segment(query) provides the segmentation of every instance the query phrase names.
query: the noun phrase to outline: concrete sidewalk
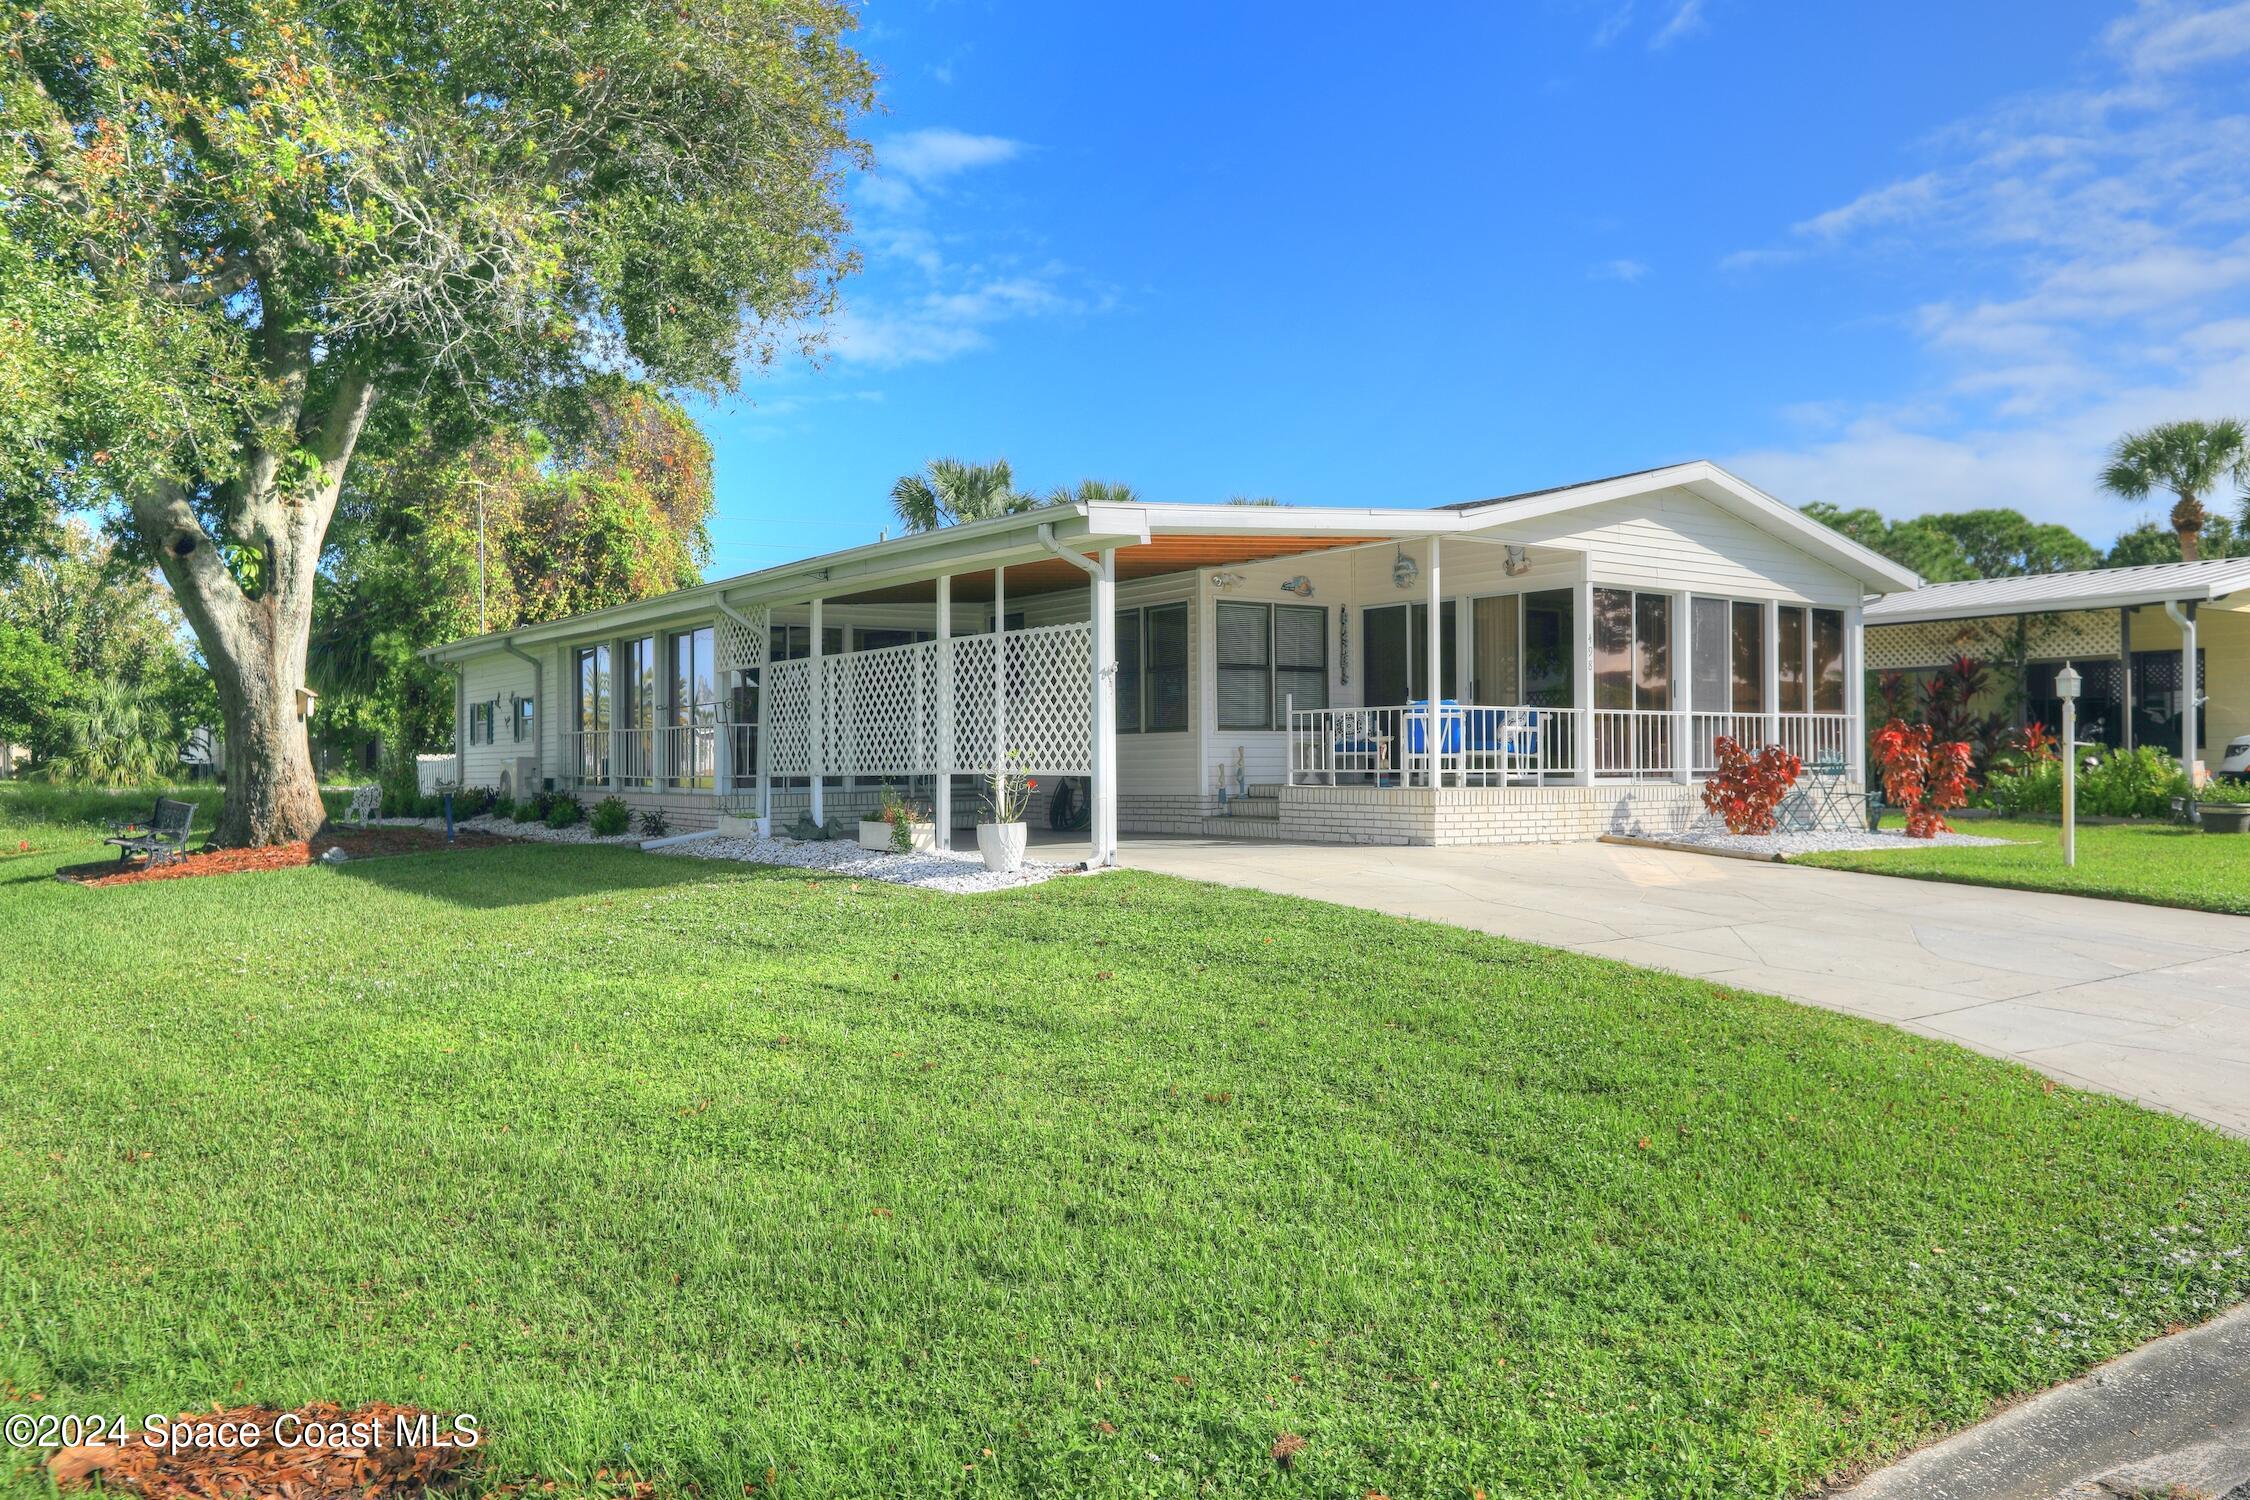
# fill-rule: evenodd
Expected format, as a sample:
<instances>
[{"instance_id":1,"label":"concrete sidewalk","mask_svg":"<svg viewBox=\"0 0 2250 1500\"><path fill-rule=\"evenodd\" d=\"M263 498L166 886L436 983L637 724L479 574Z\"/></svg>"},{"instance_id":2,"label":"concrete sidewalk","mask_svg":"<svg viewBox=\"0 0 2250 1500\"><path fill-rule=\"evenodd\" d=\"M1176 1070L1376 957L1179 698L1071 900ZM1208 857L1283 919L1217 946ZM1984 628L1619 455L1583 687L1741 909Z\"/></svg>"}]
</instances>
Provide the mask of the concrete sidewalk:
<instances>
[{"instance_id":1,"label":"concrete sidewalk","mask_svg":"<svg viewBox=\"0 0 2250 1500\"><path fill-rule=\"evenodd\" d=\"M1128 837L1120 861L1133 867L1424 918L1697 976L1876 1019L2023 1062L2071 1085L2112 1092L2250 1137L2250 919L2050 894L1998 890L1599 844L1440 848L1363 847Z\"/></svg>"}]
</instances>

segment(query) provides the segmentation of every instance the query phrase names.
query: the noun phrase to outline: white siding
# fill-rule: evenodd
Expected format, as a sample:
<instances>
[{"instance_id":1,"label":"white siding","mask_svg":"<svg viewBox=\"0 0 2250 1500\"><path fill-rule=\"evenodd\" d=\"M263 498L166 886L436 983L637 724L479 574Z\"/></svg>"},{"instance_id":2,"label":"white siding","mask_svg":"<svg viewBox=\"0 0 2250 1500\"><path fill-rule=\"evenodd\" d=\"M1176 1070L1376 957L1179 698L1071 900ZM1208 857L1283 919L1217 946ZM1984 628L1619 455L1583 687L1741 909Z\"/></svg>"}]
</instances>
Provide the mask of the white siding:
<instances>
[{"instance_id":1,"label":"white siding","mask_svg":"<svg viewBox=\"0 0 2250 1500\"><path fill-rule=\"evenodd\" d=\"M469 744L469 725L466 720L458 727L463 751L463 785L498 788L503 770L510 774L511 791L517 757L537 757L540 745L535 737L519 742L513 738L510 717L512 697L534 697L534 673L531 664L500 651L470 659L464 666L467 707L472 711L480 703L496 704L493 716L496 743Z\"/></svg>"},{"instance_id":2,"label":"white siding","mask_svg":"<svg viewBox=\"0 0 2250 1500\"><path fill-rule=\"evenodd\" d=\"M1856 604L1864 592L1857 580L1805 553L1778 534L1762 529L1685 490L1673 489L1522 523L1508 522L1505 506L1496 507L1489 535L1509 540L1545 542L1584 551L1596 583L1829 604Z\"/></svg>"}]
</instances>

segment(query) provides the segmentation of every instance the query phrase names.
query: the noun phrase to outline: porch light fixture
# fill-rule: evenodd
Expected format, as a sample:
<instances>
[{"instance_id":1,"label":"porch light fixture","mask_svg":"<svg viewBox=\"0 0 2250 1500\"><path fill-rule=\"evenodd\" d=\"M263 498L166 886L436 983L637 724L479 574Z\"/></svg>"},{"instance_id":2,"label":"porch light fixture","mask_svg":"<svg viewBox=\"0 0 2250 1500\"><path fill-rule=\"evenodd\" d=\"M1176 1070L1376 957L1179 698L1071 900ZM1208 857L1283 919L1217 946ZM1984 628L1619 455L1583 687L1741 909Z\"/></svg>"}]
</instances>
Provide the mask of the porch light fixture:
<instances>
[{"instance_id":1,"label":"porch light fixture","mask_svg":"<svg viewBox=\"0 0 2250 1500\"><path fill-rule=\"evenodd\" d=\"M1418 577L1419 571L1418 564L1404 552L1402 544L1397 550L1392 573L1394 585L1401 590L1412 588Z\"/></svg>"}]
</instances>

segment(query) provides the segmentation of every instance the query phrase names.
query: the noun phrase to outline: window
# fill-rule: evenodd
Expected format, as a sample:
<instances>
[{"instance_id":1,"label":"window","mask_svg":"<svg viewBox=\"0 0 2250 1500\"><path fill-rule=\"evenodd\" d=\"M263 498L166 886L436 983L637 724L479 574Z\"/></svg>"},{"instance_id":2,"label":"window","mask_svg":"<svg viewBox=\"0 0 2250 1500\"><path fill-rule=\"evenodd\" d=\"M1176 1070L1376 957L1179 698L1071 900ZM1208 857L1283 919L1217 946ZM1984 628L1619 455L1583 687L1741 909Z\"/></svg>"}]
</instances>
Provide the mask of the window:
<instances>
[{"instance_id":1,"label":"window","mask_svg":"<svg viewBox=\"0 0 2250 1500\"><path fill-rule=\"evenodd\" d=\"M1727 600L1698 597L1691 599L1691 709L1698 714L1728 714L1731 710L1729 628L1730 608Z\"/></svg>"},{"instance_id":2,"label":"window","mask_svg":"<svg viewBox=\"0 0 2250 1500\"><path fill-rule=\"evenodd\" d=\"M1814 711L1820 713L1846 713L1844 631L1844 616L1841 610L1814 609L1812 613L1811 672Z\"/></svg>"},{"instance_id":3,"label":"window","mask_svg":"<svg viewBox=\"0 0 2250 1500\"><path fill-rule=\"evenodd\" d=\"M1116 616L1117 673L1115 695L1119 733L1184 731L1187 726L1187 605L1176 604L1121 611Z\"/></svg>"},{"instance_id":4,"label":"window","mask_svg":"<svg viewBox=\"0 0 2250 1500\"><path fill-rule=\"evenodd\" d=\"M621 727L628 731L622 750L625 763L620 769L622 777L637 784L646 784L652 775L658 686L655 637L651 636L624 642L625 662L624 690L619 706Z\"/></svg>"},{"instance_id":5,"label":"window","mask_svg":"<svg viewBox=\"0 0 2250 1500\"><path fill-rule=\"evenodd\" d=\"M857 651L875 651L928 641L935 637L932 631L915 629L861 628L856 631Z\"/></svg>"},{"instance_id":6,"label":"window","mask_svg":"<svg viewBox=\"0 0 2250 1500\"><path fill-rule=\"evenodd\" d=\"M1610 710L1662 710L1671 707L1670 600L1667 595L1600 588L1593 590L1594 642L1594 708Z\"/></svg>"},{"instance_id":7,"label":"window","mask_svg":"<svg viewBox=\"0 0 2250 1500\"><path fill-rule=\"evenodd\" d=\"M772 659L776 661L804 658L810 656L810 630L808 625L782 625L772 627L770 650ZM842 653L843 634L840 627L826 626L822 633L822 652L825 657Z\"/></svg>"},{"instance_id":8,"label":"window","mask_svg":"<svg viewBox=\"0 0 2250 1500\"><path fill-rule=\"evenodd\" d=\"M487 701L471 705L469 721L469 745L489 745L495 742L495 702Z\"/></svg>"},{"instance_id":9,"label":"window","mask_svg":"<svg viewBox=\"0 0 2250 1500\"><path fill-rule=\"evenodd\" d=\"M1515 706L1522 703L1521 647L1521 596L1512 594L1477 598L1472 605L1472 698L1478 705Z\"/></svg>"},{"instance_id":10,"label":"window","mask_svg":"<svg viewBox=\"0 0 2250 1500\"><path fill-rule=\"evenodd\" d=\"M513 740L519 743L536 738L534 699L519 697L514 700L511 718Z\"/></svg>"},{"instance_id":11,"label":"window","mask_svg":"<svg viewBox=\"0 0 2250 1500\"><path fill-rule=\"evenodd\" d=\"M1373 607L1363 610L1364 699L1368 706L1393 706L1427 697L1429 680L1427 640L1429 615L1427 603ZM1444 600L1440 616L1440 698L1457 696L1455 602Z\"/></svg>"},{"instance_id":12,"label":"window","mask_svg":"<svg viewBox=\"0 0 2250 1500\"><path fill-rule=\"evenodd\" d=\"M1114 690L1114 700L1118 733L1136 733L1142 731L1143 703L1142 640L1143 610L1118 611L1114 627L1117 668Z\"/></svg>"},{"instance_id":13,"label":"window","mask_svg":"<svg viewBox=\"0 0 2250 1500\"><path fill-rule=\"evenodd\" d=\"M611 650L607 644L579 648L575 654L578 740L571 767L581 781L599 783L607 782L611 775L609 731L611 727Z\"/></svg>"},{"instance_id":14,"label":"window","mask_svg":"<svg viewBox=\"0 0 2250 1500\"><path fill-rule=\"evenodd\" d=\"M1532 592L1523 596L1523 693L1526 707L1575 708L1575 682L1572 667L1575 594L1571 589Z\"/></svg>"},{"instance_id":15,"label":"window","mask_svg":"<svg viewBox=\"0 0 2250 1500\"><path fill-rule=\"evenodd\" d=\"M1732 708L1735 713L1761 713L1765 711L1764 690L1763 606L1753 602L1734 602L1731 606L1732 632L1731 650Z\"/></svg>"},{"instance_id":16,"label":"window","mask_svg":"<svg viewBox=\"0 0 2250 1500\"><path fill-rule=\"evenodd\" d=\"M1807 656L1806 611L1802 606L1783 605L1777 609L1777 710L1782 713L1804 713L1807 707Z\"/></svg>"},{"instance_id":17,"label":"window","mask_svg":"<svg viewBox=\"0 0 2250 1500\"><path fill-rule=\"evenodd\" d=\"M1224 603L1217 606L1217 724L1222 729L1268 730L1282 725L1287 708L1326 708L1327 666L1327 612L1325 607Z\"/></svg>"},{"instance_id":18,"label":"window","mask_svg":"<svg viewBox=\"0 0 2250 1500\"><path fill-rule=\"evenodd\" d=\"M707 789L714 784L716 747L711 734L694 732L716 724L718 718L717 685L714 664L714 635L711 626L673 634L669 639L670 701L669 721L676 732L671 734L666 776L676 785Z\"/></svg>"}]
</instances>

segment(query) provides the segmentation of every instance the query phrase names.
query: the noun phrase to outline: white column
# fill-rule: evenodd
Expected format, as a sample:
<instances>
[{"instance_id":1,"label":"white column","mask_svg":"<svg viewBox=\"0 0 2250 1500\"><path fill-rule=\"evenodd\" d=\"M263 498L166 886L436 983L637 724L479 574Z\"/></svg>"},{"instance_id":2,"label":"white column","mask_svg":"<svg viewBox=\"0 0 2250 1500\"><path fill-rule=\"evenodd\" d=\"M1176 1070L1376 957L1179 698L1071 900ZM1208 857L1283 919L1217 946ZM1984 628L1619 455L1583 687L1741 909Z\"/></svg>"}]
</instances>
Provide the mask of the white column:
<instances>
[{"instance_id":1,"label":"white column","mask_svg":"<svg viewBox=\"0 0 2250 1500\"><path fill-rule=\"evenodd\" d=\"M823 600L815 597L810 603L809 654L810 706L809 749L810 817L814 823L825 823L824 784L825 743L823 734L826 703L826 687L823 654Z\"/></svg>"},{"instance_id":2,"label":"white column","mask_svg":"<svg viewBox=\"0 0 2250 1500\"><path fill-rule=\"evenodd\" d=\"M1780 743L1778 602L1770 599L1762 603L1763 658L1762 662L1764 715L1765 723L1764 736L1767 743Z\"/></svg>"},{"instance_id":3,"label":"white column","mask_svg":"<svg viewBox=\"0 0 2250 1500\"><path fill-rule=\"evenodd\" d=\"M773 634L777 628L773 610L769 605L763 613L763 627L757 666L757 725L754 769L758 785L757 813L763 833L771 837L772 806L770 764L770 727L772 720L769 692Z\"/></svg>"},{"instance_id":4,"label":"white column","mask_svg":"<svg viewBox=\"0 0 2250 1500\"><path fill-rule=\"evenodd\" d=\"M937 578L934 634L936 639L935 726L937 741L932 758L935 767L934 816L936 837L941 851L950 851L952 832L952 793L950 768L953 762L953 648L951 640L951 576L947 575Z\"/></svg>"},{"instance_id":5,"label":"white column","mask_svg":"<svg viewBox=\"0 0 2250 1500\"><path fill-rule=\"evenodd\" d=\"M993 627L994 642L993 717L995 736L994 775L1004 775L1008 765L1005 685L1006 681L1006 609L1004 567L996 564L993 570L994 584Z\"/></svg>"},{"instance_id":6,"label":"white column","mask_svg":"<svg viewBox=\"0 0 2250 1500\"><path fill-rule=\"evenodd\" d=\"M2197 678L2197 604L2190 600L2181 607L2182 656L2181 673L2182 681L2181 714L2182 742L2181 765L2187 771L2192 791L2197 784L2196 768L2200 741L2199 685Z\"/></svg>"},{"instance_id":7,"label":"white column","mask_svg":"<svg viewBox=\"0 0 2250 1500\"><path fill-rule=\"evenodd\" d=\"M1582 578L1575 588L1575 647L1571 668L1573 675L1578 768L1574 784L1591 785L1594 776L1593 651L1593 586L1589 578Z\"/></svg>"},{"instance_id":8,"label":"white column","mask_svg":"<svg viewBox=\"0 0 2250 1500\"><path fill-rule=\"evenodd\" d=\"M1865 713L1864 624L1860 605L1852 605L1845 610L1845 656L1847 727L1846 761L1849 775L1854 784L1865 787Z\"/></svg>"},{"instance_id":9,"label":"white column","mask_svg":"<svg viewBox=\"0 0 2250 1500\"><path fill-rule=\"evenodd\" d=\"M1675 779L1683 785L1693 781L1696 736L1693 715L1692 684L1693 654L1692 594L1686 590L1670 595L1670 607L1673 614L1671 668L1673 691L1675 742Z\"/></svg>"},{"instance_id":10,"label":"white column","mask_svg":"<svg viewBox=\"0 0 2250 1500\"><path fill-rule=\"evenodd\" d=\"M1434 788L1442 783L1442 738L1443 724L1440 707L1442 696L1442 604L1440 539L1433 535L1428 539L1427 566L1426 676L1427 684L1425 738L1430 786Z\"/></svg>"},{"instance_id":11,"label":"white column","mask_svg":"<svg viewBox=\"0 0 2250 1500\"><path fill-rule=\"evenodd\" d=\"M1115 863L1118 766L1114 685L1117 671L1115 628L1115 550L1105 548L1099 553L1100 570L1091 583L1092 609L1093 770L1090 827L1093 845L1090 863L1098 867Z\"/></svg>"}]
</instances>

